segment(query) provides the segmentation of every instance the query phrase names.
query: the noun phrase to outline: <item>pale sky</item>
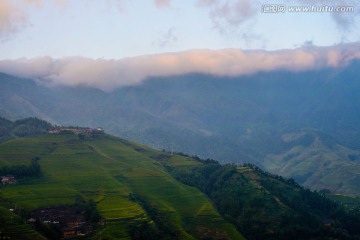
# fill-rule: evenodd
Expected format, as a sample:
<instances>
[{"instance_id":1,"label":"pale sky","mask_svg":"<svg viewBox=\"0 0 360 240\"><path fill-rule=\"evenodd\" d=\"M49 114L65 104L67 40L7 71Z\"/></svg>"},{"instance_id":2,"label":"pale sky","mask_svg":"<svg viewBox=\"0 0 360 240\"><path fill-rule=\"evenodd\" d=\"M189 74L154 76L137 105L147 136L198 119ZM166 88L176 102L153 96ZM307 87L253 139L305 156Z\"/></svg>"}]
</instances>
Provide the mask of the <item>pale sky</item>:
<instances>
[{"instance_id":1,"label":"pale sky","mask_svg":"<svg viewBox=\"0 0 360 240\"><path fill-rule=\"evenodd\" d=\"M360 38L360 27L359 8L355 1L325 0L294 0L290 1L276 0L271 1L243 0L0 0L0 59L15 59L25 57L30 58L42 56L49 56L55 58L74 56L83 56L93 58L118 59L158 53L175 52L197 49L207 49L214 50L230 48L276 50L297 48L307 44L319 46L329 46L341 43L357 42ZM269 3L274 4L283 4L287 6L309 6L317 4L327 6L354 6L354 11L349 13L291 13L287 10L283 13L262 13L262 7Z\"/></svg>"}]
</instances>

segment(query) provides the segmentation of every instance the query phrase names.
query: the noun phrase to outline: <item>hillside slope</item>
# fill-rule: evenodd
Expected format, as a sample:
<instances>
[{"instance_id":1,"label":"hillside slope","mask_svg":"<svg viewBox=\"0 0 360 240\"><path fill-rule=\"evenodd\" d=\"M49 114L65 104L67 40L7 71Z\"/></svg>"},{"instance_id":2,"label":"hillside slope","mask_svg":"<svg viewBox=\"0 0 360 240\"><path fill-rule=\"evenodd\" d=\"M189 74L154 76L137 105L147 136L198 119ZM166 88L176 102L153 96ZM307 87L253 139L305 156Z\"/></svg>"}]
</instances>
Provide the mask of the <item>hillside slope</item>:
<instances>
[{"instance_id":1,"label":"hillside slope","mask_svg":"<svg viewBox=\"0 0 360 240\"><path fill-rule=\"evenodd\" d=\"M323 134L323 133L312 130L303 130L301 131L282 135L282 139L286 147L284 151L266 155L261 165L270 172L274 172L286 177L293 177L299 183L307 187L318 190L328 189L333 193L355 195L359 195L360 191L360 178L358 175L360 171L360 151L351 149L339 144L330 137Z\"/></svg>"},{"instance_id":2,"label":"hillside slope","mask_svg":"<svg viewBox=\"0 0 360 240\"><path fill-rule=\"evenodd\" d=\"M360 209L358 204L347 209L328 199L325 195L305 189L299 185L292 179L285 179L280 176L268 173L253 165L249 164L240 167L235 165L221 165L212 160L203 161L202 165L188 166L179 166L170 161L166 160L166 155L154 156L159 159L176 179L184 183L201 189L212 201L221 214L238 228L249 239L272 239L276 240L313 239L360 239ZM350 203L355 201L349 198L342 198Z\"/></svg>"},{"instance_id":3,"label":"hillside slope","mask_svg":"<svg viewBox=\"0 0 360 240\"><path fill-rule=\"evenodd\" d=\"M25 165L29 165L32 159L37 158L42 172L42 177L26 179L15 185L8 185L2 188L0 205L8 209L15 207L30 210L46 206L54 206L66 204L73 204L78 195L86 200L93 199L96 203L96 207L103 218L107 220L107 226L96 233L108 239L129 239L136 227L145 224L157 230L157 238L188 239L201 239L211 235L218 239L243 239L242 235L229 223L223 219L204 194L195 188L184 185L177 181L156 161L146 156L143 152L150 152L154 150L103 134L96 134L88 135L84 138L71 133L65 133L17 139L0 144L0 167ZM177 156L182 164L197 164Z\"/></svg>"}]
</instances>

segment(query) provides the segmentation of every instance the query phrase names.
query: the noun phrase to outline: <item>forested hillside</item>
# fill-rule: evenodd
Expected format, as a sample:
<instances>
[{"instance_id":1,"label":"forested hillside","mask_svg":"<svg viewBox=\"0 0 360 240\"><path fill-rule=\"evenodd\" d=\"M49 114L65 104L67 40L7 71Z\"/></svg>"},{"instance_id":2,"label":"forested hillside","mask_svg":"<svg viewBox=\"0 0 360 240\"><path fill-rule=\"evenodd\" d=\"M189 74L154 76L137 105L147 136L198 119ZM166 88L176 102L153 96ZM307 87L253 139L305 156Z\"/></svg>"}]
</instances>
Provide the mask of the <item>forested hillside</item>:
<instances>
[{"instance_id":1,"label":"forested hillside","mask_svg":"<svg viewBox=\"0 0 360 240\"><path fill-rule=\"evenodd\" d=\"M17 120L13 122L4 118L0 116L0 142L2 142L18 137L22 137L36 135L46 133L49 129L53 128L51 124L43 120L38 119L33 117Z\"/></svg>"},{"instance_id":2,"label":"forested hillside","mask_svg":"<svg viewBox=\"0 0 360 240\"><path fill-rule=\"evenodd\" d=\"M264 171L255 165L249 164L238 166L230 164L222 165L213 160L207 160L193 159L203 164L191 166L180 166L166 158L171 156L164 154L153 157L160 161L177 180L191 186L197 187L208 196L225 219L232 223L249 239L360 239L360 205L350 209L344 207L327 198L323 193L313 192L300 186L292 179L287 179Z\"/></svg>"}]
</instances>

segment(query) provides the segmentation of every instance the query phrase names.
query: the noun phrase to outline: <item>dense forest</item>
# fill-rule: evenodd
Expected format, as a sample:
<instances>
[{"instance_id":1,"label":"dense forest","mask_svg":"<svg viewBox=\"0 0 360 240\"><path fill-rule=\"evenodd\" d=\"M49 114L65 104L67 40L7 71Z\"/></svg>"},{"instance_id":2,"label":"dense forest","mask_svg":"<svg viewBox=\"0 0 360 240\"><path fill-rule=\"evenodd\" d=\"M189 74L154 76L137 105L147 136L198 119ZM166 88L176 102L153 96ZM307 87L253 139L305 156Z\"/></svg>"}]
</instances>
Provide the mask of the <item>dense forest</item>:
<instances>
[{"instance_id":1,"label":"dense forest","mask_svg":"<svg viewBox=\"0 0 360 240\"><path fill-rule=\"evenodd\" d=\"M35 157L31 159L31 164L28 166L24 165L14 166L5 166L0 168L0 175L12 175L18 179L21 179L35 177L40 177L42 174L40 166L38 162L40 159L39 157Z\"/></svg>"},{"instance_id":2,"label":"dense forest","mask_svg":"<svg viewBox=\"0 0 360 240\"><path fill-rule=\"evenodd\" d=\"M51 124L43 120L41 120L37 118L33 118L33 117L17 120L13 122L4 118L0 117L0 142L2 142L18 137L22 137L35 135L45 133L45 132L53 127Z\"/></svg>"},{"instance_id":3,"label":"dense forest","mask_svg":"<svg viewBox=\"0 0 360 240\"><path fill-rule=\"evenodd\" d=\"M201 164L190 167L175 167L168 164L165 155L159 158L162 163L173 176L182 183L198 188L208 196L225 219L232 223L249 239L360 239L360 208L350 210L329 199L323 194L306 189L299 185L292 179L286 179L280 176L271 174L252 164L245 164L241 166L230 164L222 165L213 160L201 160L195 157Z\"/></svg>"}]
</instances>

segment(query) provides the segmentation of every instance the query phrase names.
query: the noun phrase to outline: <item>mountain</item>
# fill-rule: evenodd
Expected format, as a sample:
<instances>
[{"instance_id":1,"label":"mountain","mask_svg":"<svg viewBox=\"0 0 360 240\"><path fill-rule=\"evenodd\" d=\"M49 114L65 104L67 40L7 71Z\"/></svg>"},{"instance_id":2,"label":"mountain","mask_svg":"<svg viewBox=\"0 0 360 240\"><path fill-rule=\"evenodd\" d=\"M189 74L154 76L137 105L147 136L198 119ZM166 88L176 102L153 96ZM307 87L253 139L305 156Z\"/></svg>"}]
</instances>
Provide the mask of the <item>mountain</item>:
<instances>
[{"instance_id":1,"label":"mountain","mask_svg":"<svg viewBox=\"0 0 360 240\"><path fill-rule=\"evenodd\" d=\"M267 173L252 165L239 166L233 165L222 165L213 160L202 160L196 157L156 150L100 132L86 128L65 128L67 130L7 141L0 144L0 170L3 172L10 169L31 169L35 161L41 174L23 174L27 171L19 171L14 173L17 183L2 186L0 196L0 211L5 212L0 217L1 236L22 239L31 233L32 239L43 239L23 221L40 212L45 212L51 209L69 208L88 204L91 209L90 219L96 219L104 224L93 223L94 228L89 238L98 239L244 239L244 235L248 239L317 239L331 238L344 239L358 239L360 216L358 209L349 211L322 195L303 188L291 180ZM59 223L47 224L45 218L37 218L39 231L50 239L56 239L57 231L65 232L64 228L57 229ZM87 210L77 210L86 214ZM7 212L13 207L13 212Z\"/></svg>"},{"instance_id":2,"label":"mountain","mask_svg":"<svg viewBox=\"0 0 360 240\"><path fill-rule=\"evenodd\" d=\"M62 86L47 86L28 79L21 79L4 74L0 75L0 114L14 120L22 117L35 116L59 125L84 125L94 127L101 126L112 134L142 143L158 149L184 152L218 160L222 162L253 163L275 173L293 177L310 188L319 190L325 188L339 193L360 194L357 187L358 179L352 174L352 169L358 169L358 161L352 160L358 157L360 132L360 96L359 61L354 61L345 66L301 72L278 71L261 73L238 77L224 77L194 74L150 79L139 85L119 88L109 92L83 86L72 87ZM330 147L325 144L318 144L316 148L318 159L309 155L314 149L313 143L299 144L295 141L288 141L286 137L304 133L308 136L319 135L310 139L311 143L332 141L336 147ZM307 167L299 165L300 160L307 162ZM337 182L332 181L335 173ZM321 159L322 165L316 162ZM306 154L298 154L300 150ZM318 171L321 175L315 176ZM312 176L309 180L303 179Z\"/></svg>"}]
</instances>

